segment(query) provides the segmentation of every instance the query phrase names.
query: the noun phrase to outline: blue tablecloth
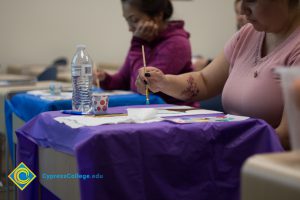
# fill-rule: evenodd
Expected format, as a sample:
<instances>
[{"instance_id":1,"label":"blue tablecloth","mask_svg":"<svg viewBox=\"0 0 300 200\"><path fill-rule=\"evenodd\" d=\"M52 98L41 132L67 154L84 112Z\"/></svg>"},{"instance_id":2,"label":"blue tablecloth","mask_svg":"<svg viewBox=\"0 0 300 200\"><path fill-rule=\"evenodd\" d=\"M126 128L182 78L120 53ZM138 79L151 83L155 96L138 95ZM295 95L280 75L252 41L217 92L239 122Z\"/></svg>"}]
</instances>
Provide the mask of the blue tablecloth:
<instances>
[{"instance_id":1,"label":"blue tablecloth","mask_svg":"<svg viewBox=\"0 0 300 200\"><path fill-rule=\"evenodd\" d=\"M70 154L76 158L79 174L103 174L104 178L100 180L91 179L85 180L79 180L81 199L86 200L98 199L105 200L115 199L130 200L150 199L177 200L235 200L239 200L240 176L242 164L248 157L258 153L279 152L283 150L274 129L262 120L254 119L232 122L209 122L178 124L166 121L143 124L120 124L85 127L73 129L54 120L57 116L67 116L58 111L42 113L17 130L18 142L18 162L23 162L38 175L38 157L37 152L38 146L46 147ZM19 194L20 199L34 200L38 198L39 179L35 179L24 191ZM109 110L116 113L125 112L125 107L114 107Z\"/></svg>"},{"instance_id":2,"label":"blue tablecloth","mask_svg":"<svg viewBox=\"0 0 300 200\"><path fill-rule=\"evenodd\" d=\"M72 109L71 100L62 100L52 101L41 99L40 97L24 93L20 93L13 96L10 101L17 116L21 118L22 120L27 121L31 119L35 116L42 112L49 111L65 110ZM109 101L109 107L123 106L130 105L145 105L145 96L135 93L134 94L116 95L111 95ZM150 95L149 100L150 98L150 104L162 104L166 102L158 96Z\"/></svg>"},{"instance_id":3,"label":"blue tablecloth","mask_svg":"<svg viewBox=\"0 0 300 200\"><path fill-rule=\"evenodd\" d=\"M25 93L20 93L13 96L10 100L6 100L5 105L5 109L6 127L7 137L9 144L9 146L13 161L15 160L13 157L14 153L13 146L13 139L12 134L13 130L12 119L12 113L15 113L18 117L26 122L33 118L35 116L43 112L50 111L65 110L72 109L71 100L61 100L51 101L42 99L38 96L33 95ZM145 96L136 93L132 93L134 94L111 95L109 101L109 107L121 106L132 105L145 105ZM161 104L165 103L163 99L158 96L152 94L149 96L150 104Z\"/></svg>"}]
</instances>

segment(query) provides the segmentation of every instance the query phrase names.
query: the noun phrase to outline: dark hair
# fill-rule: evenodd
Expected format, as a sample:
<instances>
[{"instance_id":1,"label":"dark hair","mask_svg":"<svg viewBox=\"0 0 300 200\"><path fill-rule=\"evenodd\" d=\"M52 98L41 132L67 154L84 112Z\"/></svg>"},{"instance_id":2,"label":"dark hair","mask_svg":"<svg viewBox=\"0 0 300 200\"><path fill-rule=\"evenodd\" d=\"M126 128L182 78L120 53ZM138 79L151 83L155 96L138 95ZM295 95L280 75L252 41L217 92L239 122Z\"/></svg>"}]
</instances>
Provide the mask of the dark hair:
<instances>
[{"instance_id":1,"label":"dark hair","mask_svg":"<svg viewBox=\"0 0 300 200\"><path fill-rule=\"evenodd\" d=\"M298 6L299 4L299 0L289 0L289 4L290 8L294 8Z\"/></svg>"},{"instance_id":2,"label":"dark hair","mask_svg":"<svg viewBox=\"0 0 300 200\"><path fill-rule=\"evenodd\" d=\"M163 19L166 20L170 18L172 16L173 12L173 7L171 2L169 1L171 0L121 0L122 3L128 3L134 6L142 12L148 15L148 16L152 17L156 16L162 12L163 14Z\"/></svg>"}]
</instances>

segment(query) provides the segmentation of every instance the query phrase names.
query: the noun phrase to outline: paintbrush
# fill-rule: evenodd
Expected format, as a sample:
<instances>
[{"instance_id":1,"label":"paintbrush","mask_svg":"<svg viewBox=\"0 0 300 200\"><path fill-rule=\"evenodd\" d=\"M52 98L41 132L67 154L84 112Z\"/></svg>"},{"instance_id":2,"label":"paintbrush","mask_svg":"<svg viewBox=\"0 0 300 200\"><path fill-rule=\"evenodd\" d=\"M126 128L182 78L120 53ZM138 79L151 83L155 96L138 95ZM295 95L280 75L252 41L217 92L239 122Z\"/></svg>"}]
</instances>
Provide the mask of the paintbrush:
<instances>
[{"instance_id":1,"label":"paintbrush","mask_svg":"<svg viewBox=\"0 0 300 200\"><path fill-rule=\"evenodd\" d=\"M144 67L143 65L144 71L144 75L146 72L146 61L145 56L144 45L142 45L142 49L143 63ZM146 100L146 104L149 105L150 104L149 97L149 89L147 84L145 88Z\"/></svg>"}]
</instances>

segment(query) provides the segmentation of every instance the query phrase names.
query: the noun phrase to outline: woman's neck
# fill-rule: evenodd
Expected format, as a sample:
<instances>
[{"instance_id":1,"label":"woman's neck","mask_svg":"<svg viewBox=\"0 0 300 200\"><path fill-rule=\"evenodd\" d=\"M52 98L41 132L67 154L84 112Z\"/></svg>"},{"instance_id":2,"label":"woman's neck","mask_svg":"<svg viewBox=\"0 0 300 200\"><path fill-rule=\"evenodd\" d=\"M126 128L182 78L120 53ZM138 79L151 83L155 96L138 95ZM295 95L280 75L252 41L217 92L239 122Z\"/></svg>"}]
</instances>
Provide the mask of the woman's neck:
<instances>
[{"instance_id":1,"label":"woman's neck","mask_svg":"<svg viewBox=\"0 0 300 200\"><path fill-rule=\"evenodd\" d=\"M300 10L299 8L295 8L297 9L292 12L291 13L288 22L287 22L285 27L283 27L283 29L277 33L267 33L267 35L269 35L274 39L280 43L283 39L284 40L299 27L300 27Z\"/></svg>"},{"instance_id":2,"label":"woman's neck","mask_svg":"<svg viewBox=\"0 0 300 200\"><path fill-rule=\"evenodd\" d=\"M287 25L279 32L275 33L266 33L266 37L265 35L262 51L262 55L266 55L270 53L273 49L285 40L299 27L300 27L300 10L298 9L289 15L291 16L289 22L285 24Z\"/></svg>"}]
</instances>

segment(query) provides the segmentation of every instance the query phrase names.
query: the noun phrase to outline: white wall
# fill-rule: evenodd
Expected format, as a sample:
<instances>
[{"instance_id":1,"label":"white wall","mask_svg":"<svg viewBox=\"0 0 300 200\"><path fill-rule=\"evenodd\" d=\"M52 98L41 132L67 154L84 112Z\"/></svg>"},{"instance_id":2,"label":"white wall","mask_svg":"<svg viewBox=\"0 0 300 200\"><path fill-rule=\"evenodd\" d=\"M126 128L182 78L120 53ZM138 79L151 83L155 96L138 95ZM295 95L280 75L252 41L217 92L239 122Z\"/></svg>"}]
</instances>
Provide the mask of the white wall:
<instances>
[{"instance_id":1,"label":"white wall","mask_svg":"<svg viewBox=\"0 0 300 200\"><path fill-rule=\"evenodd\" d=\"M236 28L235 21L234 8L233 4L234 0L195 0L191 1L174 1L175 12L175 16L184 19L186 23L186 28L191 34L191 40L193 52L195 54L201 54L208 57L213 57L218 54L222 50L225 43L231 36L234 32Z\"/></svg>"},{"instance_id":2,"label":"white wall","mask_svg":"<svg viewBox=\"0 0 300 200\"><path fill-rule=\"evenodd\" d=\"M128 31L127 25L122 17L120 0L27 0L23 1L17 0L0 0L0 65L5 66L8 64L27 64L50 63L55 57L64 56L71 58L75 50L75 45L80 43L88 45L88 50L95 62L107 62L122 63L128 48L131 35ZM186 28L191 34L191 41L194 54L200 53L206 56L213 57L222 49L225 42L235 30L233 4L233 0L194 0L190 1L174 1L175 12L174 17L186 20Z\"/></svg>"}]
</instances>

